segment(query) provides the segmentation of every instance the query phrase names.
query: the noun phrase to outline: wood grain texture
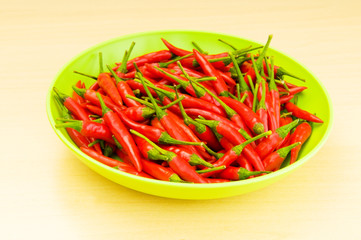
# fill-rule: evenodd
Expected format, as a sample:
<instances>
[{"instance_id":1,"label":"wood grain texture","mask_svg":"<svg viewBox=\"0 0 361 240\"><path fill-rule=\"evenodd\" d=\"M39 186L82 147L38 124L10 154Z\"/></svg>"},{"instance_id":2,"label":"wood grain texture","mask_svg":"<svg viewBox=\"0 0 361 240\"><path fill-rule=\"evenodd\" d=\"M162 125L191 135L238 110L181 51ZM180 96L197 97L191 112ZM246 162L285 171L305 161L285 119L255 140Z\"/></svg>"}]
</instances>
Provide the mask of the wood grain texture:
<instances>
[{"instance_id":1,"label":"wood grain texture","mask_svg":"<svg viewBox=\"0 0 361 240\"><path fill-rule=\"evenodd\" d=\"M58 1L54 2L36 0L32 1L2 1L0 11L0 103L2 115L0 129L1 162L0 175L0 239L223 239L361 239L361 186L360 127L361 117L360 96L361 84L360 77L361 7L358 1L225 1L141 1ZM298 60L310 69L325 85L331 96L334 108L335 122L330 138L321 150L304 166L281 181L262 190L241 196L217 200L203 201L172 200L143 194L125 188L107 180L93 172L77 160L52 131L45 112L45 98L49 85L59 69L76 54L98 43L125 34L160 29L192 29L232 34L264 43L271 32L275 36L271 45Z\"/></svg>"}]
</instances>

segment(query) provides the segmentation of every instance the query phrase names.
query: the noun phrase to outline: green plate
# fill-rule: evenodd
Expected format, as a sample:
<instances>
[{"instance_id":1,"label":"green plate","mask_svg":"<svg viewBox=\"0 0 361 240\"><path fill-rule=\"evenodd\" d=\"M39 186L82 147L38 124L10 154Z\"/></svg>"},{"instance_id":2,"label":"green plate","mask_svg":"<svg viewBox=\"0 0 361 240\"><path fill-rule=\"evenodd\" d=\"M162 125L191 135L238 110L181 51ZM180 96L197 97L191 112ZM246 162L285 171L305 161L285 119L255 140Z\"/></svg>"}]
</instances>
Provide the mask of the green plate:
<instances>
[{"instance_id":1,"label":"green plate","mask_svg":"<svg viewBox=\"0 0 361 240\"><path fill-rule=\"evenodd\" d=\"M299 95L299 106L317 115L324 120L324 124L314 124L314 129L310 138L301 150L299 160L295 163L271 174L251 179L226 183L208 184L191 184L173 183L143 178L118 171L100 163L81 152L68 136L65 130L55 129L55 119L60 115L52 95L52 90L54 86L64 93L71 94L73 85L80 79L84 81L88 87L93 83L91 79L74 74L74 70L94 75L98 75L98 60L97 56L99 52L103 52L104 63L113 66L115 62L120 62L124 50L129 48L131 41L137 42L131 56L133 57L157 50L166 49L160 39L162 37L175 45L185 49L192 49L191 41L194 41L211 53L217 53L231 50L226 46L216 40L220 38L240 47L257 46L262 44L234 36L216 33L195 31L167 30L168 31L145 32L122 36L99 44L79 54L61 69L50 86L46 102L47 114L52 127L61 140L80 160L94 171L111 180L126 187L145 193L164 197L182 199L210 199L221 198L243 194L265 187L277 181L305 163L318 151L325 142L330 132L333 120L331 101L324 86L309 70L292 58L272 48L267 54L275 56L275 63L282 66L289 71L305 79L305 83L289 78L285 78L292 83L305 86L309 88Z\"/></svg>"}]
</instances>

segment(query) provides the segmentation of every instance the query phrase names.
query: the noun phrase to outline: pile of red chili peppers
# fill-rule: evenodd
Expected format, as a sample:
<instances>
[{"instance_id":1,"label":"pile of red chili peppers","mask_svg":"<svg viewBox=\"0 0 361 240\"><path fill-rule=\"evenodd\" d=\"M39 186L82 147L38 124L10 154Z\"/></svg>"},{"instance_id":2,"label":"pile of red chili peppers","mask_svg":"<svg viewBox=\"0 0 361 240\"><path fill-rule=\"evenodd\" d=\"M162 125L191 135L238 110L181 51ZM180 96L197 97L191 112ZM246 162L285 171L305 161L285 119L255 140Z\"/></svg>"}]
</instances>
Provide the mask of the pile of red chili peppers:
<instances>
[{"instance_id":1,"label":"pile of red chili peppers","mask_svg":"<svg viewBox=\"0 0 361 240\"><path fill-rule=\"evenodd\" d=\"M272 56L268 56L267 51L273 35L270 35L265 46L239 48L220 39L221 44L226 44L232 51L208 55L194 42L195 49L190 51L179 48L161 38L167 49L150 53L130 59L135 42L125 52L121 63L116 63L116 67L103 66L102 53L99 54L99 76L92 76L85 73L74 72L93 79L94 83L88 89L80 80L73 87L72 97L67 95L54 88L54 97L62 115L56 128L65 128L72 140L83 152L101 163L128 173L148 178L177 182L206 183L217 183L241 180L256 177L278 170L290 152L290 165L296 161L301 147L311 135L312 129L310 122L323 123L321 119L297 106L296 96L308 88L295 85L284 80L284 76L301 79L275 64Z\"/></svg>"}]
</instances>

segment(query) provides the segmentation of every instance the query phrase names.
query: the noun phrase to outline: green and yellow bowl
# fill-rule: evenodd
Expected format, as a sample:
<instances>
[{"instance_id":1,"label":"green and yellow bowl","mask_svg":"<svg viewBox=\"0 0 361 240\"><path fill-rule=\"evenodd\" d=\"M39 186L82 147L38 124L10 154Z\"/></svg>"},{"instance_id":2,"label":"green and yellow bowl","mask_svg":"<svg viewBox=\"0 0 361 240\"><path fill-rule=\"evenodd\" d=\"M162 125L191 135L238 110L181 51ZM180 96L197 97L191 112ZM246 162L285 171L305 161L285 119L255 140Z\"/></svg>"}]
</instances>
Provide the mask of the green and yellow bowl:
<instances>
[{"instance_id":1,"label":"green and yellow bowl","mask_svg":"<svg viewBox=\"0 0 361 240\"><path fill-rule=\"evenodd\" d=\"M251 179L226 183L203 184L174 183L144 178L125 173L102 164L83 153L71 140L64 129L58 129L54 127L56 123L55 119L59 117L59 112L52 95L52 90L55 86L61 91L70 95L72 91L72 87L80 78L89 87L94 81L88 78L73 74L74 70L94 75L98 75L98 53L103 52L104 63L113 66L115 62L119 62L125 49L129 47L132 41L136 42L132 57L159 50L166 49L160 38L164 38L173 44L185 49L192 49L192 41L197 42L202 48L207 50L211 53L217 53L231 50L226 46L217 40L220 38L242 48L250 45L257 46L261 44L235 36L209 32L191 31L172 30L168 31L162 31L138 33L119 37L99 44L79 54L61 69L50 86L46 102L48 118L55 132L61 140L80 160L94 171L111 180L126 187L145 193L163 197L182 199L210 199L221 198L243 194L265 187L277 181L298 168L312 157L321 147L325 142L330 132L333 120L331 101L322 83L306 68L295 60L280 52L270 48L267 54L275 56L275 63L298 76L307 79L305 83L289 78L285 78L292 83L305 86L309 88L299 95L299 106L313 113L317 113L317 116L324 120L324 124L314 124L313 133L302 149L298 161L273 173Z\"/></svg>"}]
</instances>

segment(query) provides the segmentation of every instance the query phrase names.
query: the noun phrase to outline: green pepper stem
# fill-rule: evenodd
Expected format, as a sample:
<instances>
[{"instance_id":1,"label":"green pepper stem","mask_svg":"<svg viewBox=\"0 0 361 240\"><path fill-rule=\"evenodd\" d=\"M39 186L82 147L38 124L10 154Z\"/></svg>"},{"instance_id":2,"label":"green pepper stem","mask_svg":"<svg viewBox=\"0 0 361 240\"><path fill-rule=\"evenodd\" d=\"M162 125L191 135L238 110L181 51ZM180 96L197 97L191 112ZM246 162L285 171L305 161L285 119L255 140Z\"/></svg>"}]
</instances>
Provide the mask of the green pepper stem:
<instances>
[{"instance_id":1,"label":"green pepper stem","mask_svg":"<svg viewBox=\"0 0 361 240\"><path fill-rule=\"evenodd\" d=\"M135 42L132 42L130 46L129 50L126 50L123 57L121 64L118 69L121 73L126 73L127 71L127 64L131 53L135 44Z\"/></svg>"},{"instance_id":2,"label":"green pepper stem","mask_svg":"<svg viewBox=\"0 0 361 240\"><path fill-rule=\"evenodd\" d=\"M126 97L138 102L142 104L147 106L148 107L153 108L153 104L150 103L146 101L130 95L126 95ZM185 97L184 96L180 96L182 97L178 98L172 102L164 106L160 107L163 110L168 108L176 104L177 104L183 100L184 100Z\"/></svg>"},{"instance_id":3,"label":"green pepper stem","mask_svg":"<svg viewBox=\"0 0 361 240\"><path fill-rule=\"evenodd\" d=\"M161 153L161 154L165 155L170 151L165 150L161 148L153 142L148 138L142 134L132 129L130 129L130 133L131 133L139 137L144 139L146 141L153 147Z\"/></svg>"},{"instance_id":4,"label":"green pepper stem","mask_svg":"<svg viewBox=\"0 0 361 240\"><path fill-rule=\"evenodd\" d=\"M120 78L119 77L113 70L109 65L106 65L108 69L115 79L117 84L121 81L124 81Z\"/></svg>"},{"instance_id":5,"label":"green pepper stem","mask_svg":"<svg viewBox=\"0 0 361 240\"><path fill-rule=\"evenodd\" d=\"M108 112L112 110L106 106L100 94L97 92L96 94L100 102L101 108L102 108L102 112L103 116Z\"/></svg>"},{"instance_id":6,"label":"green pepper stem","mask_svg":"<svg viewBox=\"0 0 361 240\"><path fill-rule=\"evenodd\" d=\"M222 166L210 168L201 170L197 170L198 175L199 174L211 172L222 170L223 170L227 167L224 165L220 165Z\"/></svg>"},{"instance_id":7,"label":"green pepper stem","mask_svg":"<svg viewBox=\"0 0 361 240\"><path fill-rule=\"evenodd\" d=\"M88 144L89 149L91 147L92 147L97 144L101 142L101 140L99 139L97 139L92 142Z\"/></svg>"},{"instance_id":8,"label":"green pepper stem","mask_svg":"<svg viewBox=\"0 0 361 240\"><path fill-rule=\"evenodd\" d=\"M215 167L210 163L204 160L197 155L196 154L192 154L188 162L191 166L203 165L204 166L211 168Z\"/></svg>"},{"instance_id":9,"label":"green pepper stem","mask_svg":"<svg viewBox=\"0 0 361 240\"><path fill-rule=\"evenodd\" d=\"M262 62L264 58L265 57L271 41L273 37L273 35L269 35L268 38L267 42L258 58L256 62L257 67L260 68L262 67Z\"/></svg>"},{"instance_id":10,"label":"green pepper stem","mask_svg":"<svg viewBox=\"0 0 361 240\"><path fill-rule=\"evenodd\" d=\"M69 96L61 92L55 87L53 87L53 90L56 94L61 102L64 103L65 101Z\"/></svg>"},{"instance_id":11,"label":"green pepper stem","mask_svg":"<svg viewBox=\"0 0 361 240\"><path fill-rule=\"evenodd\" d=\"M209 90L200 84L193 81L194 80L188 79L198 86L204 90L218 102L224 109L228 117L231 118L235 115L238 114L226 104L213 93Z\"/></svg>"},{"instance_id":12,"label":"green pepper stem","mask_svg":"<svg viewBox=\"0 0 361 240\"><path fill-rule=\"evenodd\" d=\"M159 65L159 67L163 68L167 68L169 65L173 63L187 58L193 55L193 53L191 53L180 57L176 57L176 58L170 61L164 63L160 62Z\"/></svg>"},{"instance_id":13,"label":"green pepper stem","mask_svg":"<svg viewBox=\"0 0 361 240\"><path fill-rule=\"evenodd\" d=\"M243 180L249 178L251 176L259 175L262 174L266 173L270 173L273 171L250 171L244 168L240 167L240 169L238 171L239 180Z\"/></svg>"},{"instance_id":14,"label":"green pepper stem","mask_svg":"<svg viewBox=\"0 0 361 240\"><path fill-rule=\"evenodd\" d=\"M238 155L240 155L242 152L245 146L257 140L266 136L268 136L272 134L272 131L269 131L265 132L254 137L246 141L239 145L233 147L232 150Z\"/></svg>"},{"instance_id":15,"label":"green pepper stem","mask_svg":"<svg viewBox=\"0 0 361 240\"><path fill-rule=\"evenodd\" d=\"M112 137L115 143L117 148L120 150L123 148L119 141L118 141L114 135L112 135Z\"/></svg>"},{"instance_id":16,"label":"green pepper stem","mask_svg":"<svg viewBox=\"0 0 361 240\"><path fill-rule=\"evenodd\" d=\"M72 87L73 89L79 96L84 97L85 94L87 90L82 88L79 88L74 85Z\"/></svg>"},{"instance_id":17,"label":"green pepper stem","mask_svg":"<svg viewBox=\"0 0 361 240\"><path fill-rule=\"evenodd\" d=\"M209 148L206 144L202 144L201 146L203 146L209 154L215 157L216 157L216 159L222 158L221 157L225 154L221 153L218 153Z\"/></svg>"},{"instance_id":18,"label":"green pepper stem","mask_svg":"<svg viewBox=\"0 0 361 240\"><path fill-rule=\"evenodd\" d=\"M192 45L201 53L205 55L208 55L208 52L204 51L196 42L192 41Z\"/></svg>"},{"instance_id":19,"label":"green pepper stem","mask_svg":"<svg viewBox=\"0 0 361 240\"><path fill-rule=\"evenodd\" d=\"M252 93L254 93L255 89L255 87L252 79L251 76L247 75L247 78L249 82L249 84L251 88Z\"/></svg>"},{"instance_id":20,"label":"green pepper stem","mask_svg":"<svg viewBox=\"0 0 361 240\"><path fill-rule=\"evenodd\" d=\"M153 105L153 107L156 113L157 117L159 120L168 114L162 110L158 105L154 99L147 86L145 82L144 77L140 74L138 74L138 78L139 77L144 88ZM134 65L136 65L135 62Z\"/></svg>"},{"instance_id":21,"label":"green pepper stem","mask_svg":"<svg viewBox=\"0 0 361 240\"><path fill-rule=\"evenodd\" d=\"M82 125L83 125L82 121L72 121L70 122L58 124L55 125L56 128L72 128L78 131L79 133L82 129Z\"/></svg>"},{"instance_id":22,"label":"green pepper stem","mask_svg":"<svg viewBox=\"0 0 361 240\"><path fill-rule=\"evenodd\" d=\"M301 142L297 142L293 144L277 150L277 152L281 158L286 158L289 152L295 147L301 144Z\"/></svg>"},{"instance_id":23,"label":"green pepper stem","mask_svg":"<svg viewBox=\"0 0 361 240\"><path fill-rule=\"evenodd\" d=\"M205 91L201 88L200 88L196 85L195 85L193 80L184 69L181 63L182 62L177 61L177 64L180 69L185 77L186 77L193 88L197 97L200 98L204 96L205 95Z\"/></svg>"},{"instance_id":24,"label":"green pepper stem","mask_svg":"<svg viewBox=\"0 0 361 240\"><path fill-rule=\"evenodd\" d=\"M233 50L237 50L237 48L233 45L226 41L222 39L219 39L217 40L227 45L233 49Z\"/></svg>"},{"instance_id":25,"label":"green pepper stem","mask_svg":"<svg viewBox=\"0 0 361 240\"><path fill-rule=\"evenodd\" d=\"M73 70L75 71L72 72L86 77L96 80L97 80L97 77L92 75L87 74Z\"/></svg>"},{"instance_id":26,"label":"green pepper stem","mask_svg":"<svg viewBox=\"0 0 361 240\"><path fill-rule=\"evenodd\" d=\"M195 81L199 83L199 82L210 81L215 81L218 79L215 77L205 77L197 78L189 77L194 81Z\"/></svg>"},{"instance_id":27,"label":"green pepper stem","mask_svg":"<svg viewBox=\"0 0 361 240\"><path fill-rule=\"evenodd\" d=\"M245 93L240 100L240 102L242 102L243 103L248 96L248 95L249 94Z\"/></svg>"}]
</instances>

